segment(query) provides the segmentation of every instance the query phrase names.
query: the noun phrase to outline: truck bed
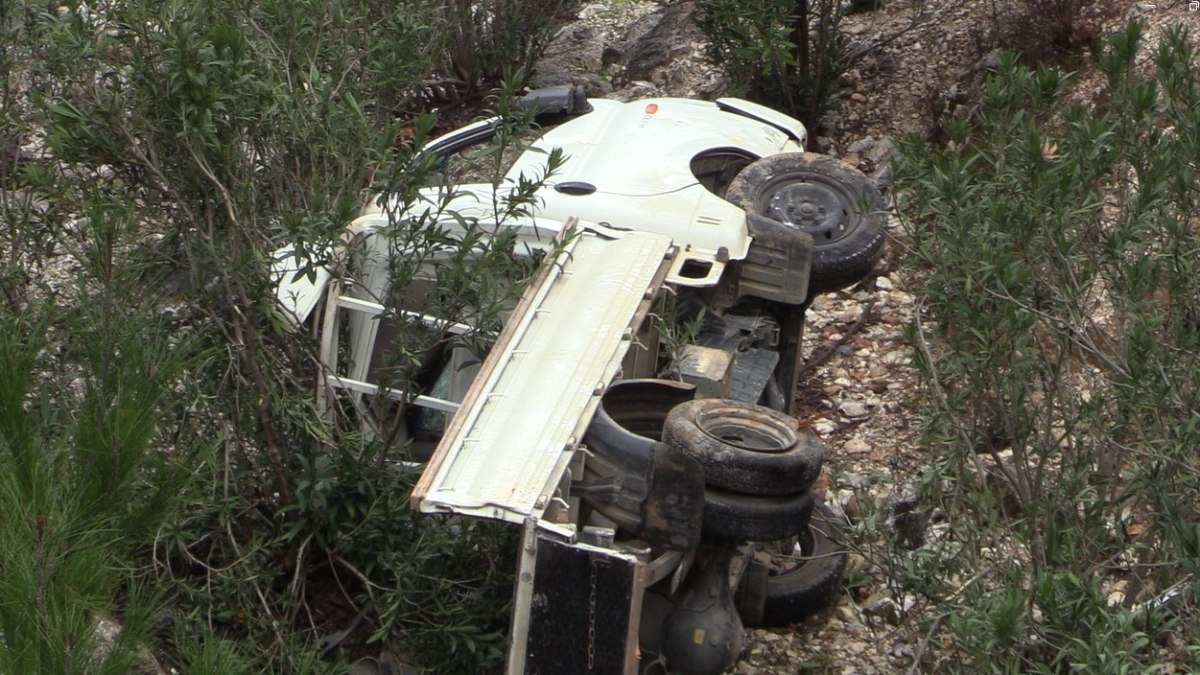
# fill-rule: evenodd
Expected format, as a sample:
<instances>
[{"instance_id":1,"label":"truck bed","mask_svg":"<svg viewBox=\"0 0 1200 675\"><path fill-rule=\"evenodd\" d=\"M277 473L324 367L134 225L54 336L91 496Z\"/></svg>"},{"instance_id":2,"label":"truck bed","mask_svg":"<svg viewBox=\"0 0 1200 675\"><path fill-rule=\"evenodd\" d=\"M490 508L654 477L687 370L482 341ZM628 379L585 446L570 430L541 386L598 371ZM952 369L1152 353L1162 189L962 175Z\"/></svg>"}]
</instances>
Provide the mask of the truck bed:
<instances>
[{"instance_id":1,"label":"truck bed","mask_svg":"<svg viewBox=\"0 0 1200 675\"><path fill-rule=\"evenodd\" d=\"M675 251L669 236L623 231L610 236L583 229L574 236L523 295L448 428L413 493L413 506L426 513L454 513L524 524L527 518L542 519L608 384L617 376L622 360L651 299L666 277Z\"/></svg>"}]
</instances>

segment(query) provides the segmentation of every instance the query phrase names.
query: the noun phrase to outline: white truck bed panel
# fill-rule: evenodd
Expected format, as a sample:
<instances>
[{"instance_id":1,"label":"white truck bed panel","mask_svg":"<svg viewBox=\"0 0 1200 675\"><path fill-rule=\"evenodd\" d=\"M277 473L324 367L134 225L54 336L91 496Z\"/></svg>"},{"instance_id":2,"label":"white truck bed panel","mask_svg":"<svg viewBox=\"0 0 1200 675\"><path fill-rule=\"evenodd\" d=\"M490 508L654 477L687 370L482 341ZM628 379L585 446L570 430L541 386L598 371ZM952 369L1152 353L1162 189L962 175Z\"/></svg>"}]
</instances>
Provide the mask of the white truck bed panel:
<instances>
[{"instance_id":1,"label":"white truck bed panel","mask_svg":"<svg viewBox=\"0 0 1200 675\"><path fill-rule=\"evenodd\" d=\"M303 324L324 294L325 288L331 277L330 272L323 266L314 266L312 279L306 275L296 276L301 267L291 247L285 247L274 252L272 262L271 277L275 284L278 303L286 310L285 317L295 325Z\"/></svg>"},{"instance_id":2,"label":"white truck bed panel","mask_svg":"<svg viewBox=\"0 0 1200 675\"><path fill-rule=\"evenodd\" d=\"M661 235L629 232L614 240L585 231L576 237L525 294L483 366L414 491L414 500L423 512L451 512L519 523L543 513L606 387L615 376L631 339L630 325L649 293L660 284L670 260L671 238Z\"/></svg>"}]
</instances>

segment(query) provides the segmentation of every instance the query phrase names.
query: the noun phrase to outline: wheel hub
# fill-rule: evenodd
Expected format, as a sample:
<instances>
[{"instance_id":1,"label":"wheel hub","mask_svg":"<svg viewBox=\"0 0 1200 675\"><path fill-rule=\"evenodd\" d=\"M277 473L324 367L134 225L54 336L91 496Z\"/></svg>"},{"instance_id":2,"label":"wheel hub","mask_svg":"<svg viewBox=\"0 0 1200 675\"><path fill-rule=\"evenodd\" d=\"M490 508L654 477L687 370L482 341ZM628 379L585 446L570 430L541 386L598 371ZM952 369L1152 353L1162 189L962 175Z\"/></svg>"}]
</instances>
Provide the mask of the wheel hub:
<instances>
[{"instance_id":1,"label":"wheel hub","mask_svg":"<svg viewBox=\"0 0 1200 675\"><path fill-rule=\"evenodd\" d=\"M698 427L707 435L730 445L755 452L772 453L784 452L791 447L791 443L785 441L784 431L767 425L757 424L736 417L732 419L718 415L702 416L697 419Z\"/></svg>"},{"instance_id":2,"label":"wheel hub","mask_svg":"<svg viewBox=\"0 0 1200 675\"><path fill-rule=\"evenodd\" d=\"M809 233L815 237L830 240L839 238L844 230L848 209L841 194L829 186L818 183L805 181L785 184L769 196L763 215Z\"/></svg>"}]
</instances>

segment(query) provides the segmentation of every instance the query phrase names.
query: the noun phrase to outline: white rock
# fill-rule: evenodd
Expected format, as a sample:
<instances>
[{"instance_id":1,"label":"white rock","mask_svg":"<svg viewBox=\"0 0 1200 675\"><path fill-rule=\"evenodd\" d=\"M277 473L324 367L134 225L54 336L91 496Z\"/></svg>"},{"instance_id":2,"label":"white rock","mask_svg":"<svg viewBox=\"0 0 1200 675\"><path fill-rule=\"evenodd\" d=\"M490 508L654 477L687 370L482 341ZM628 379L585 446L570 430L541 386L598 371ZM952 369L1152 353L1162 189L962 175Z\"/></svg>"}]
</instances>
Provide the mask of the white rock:
<instances>
[{"instance_id":1,"label":"white rock","mask_svg":"<svg viewBox=\"0 0 1200 675\"><path fill-rule=\"evenodd\" d=\"M867 615L879 618L888 623L893 625L897 625L902 617L902 612L900 607L896 601L889 597L880 594L873 595L864 603L863 610Z\"/></svg>"},{"instance_id":2,"label":"white rock","mask_svg":"<svg viewBox=\"0 0 1200 675\"><path fill-rule=\"evenodd\" d=\"M831 421L826 419L822 419L815 422L812 427L819 435L826 436L832 434L837 431L837 425Z\"/></svg>"},{"instance_id":3,"label":"white rock","mask_svg":"<svg viewBox=\"0 0 1200 675\"><path fill-rule=\"evenodd\" d=\"M842 447L843 451L848 454L864 454L868 453L872 450L872 446L859 438L855 437L848 440Z\"/></svg>"},{"instance_id":4,"label":"white rock","mask_svg":"<svg viewBox=\"0 0 1200 675\"><path fill-rule=\"evenodd\" d=\"M875 146L875 139L869 136L867 136L851 144L847 149L847 153L862 153L870 149Z\"/></svg>"},{"instance_id":5,"label":"white rock","mask_svg":"<svg viewBox=\"0 0 1200 675\"><path fill-rule=\"evenodd\" d=\"M884 138L874 145L874 146L868 154L869 158L876 162L880 162L889 158L894 152L894 144L889 138Z\"/></svg>"},{"instance_id":6,"label":"white rock","mask_svg":"<svg viewBox=\"0 0 1200 675\"><path fill-rule=\"evenodd\" d=\"M850 418L862 418L869 415L870 411L865 403L855 400L847 400L840 403L838 407L839 411L844 415Z\"/></svg>"},{"instance_id":7,"label":"white rock","mask_svg":"<svg viewBox=\"0 0 1200 675\"><path fill-rule=\"evenodd\" d=\"M1106 602L1107 606L1111 608L1118 607L1125 601L1128 584L1126 580L1122 579L1114 583L1110 593L1108 594Z\"/></svg>"},{"instance_id":8,"label":"white rock","mask_svg":"<svg viewBox=\"0 0 1200 675\"><path fill-rule=\"evenodd\" d=\"M605 5L601 3L595 3L584 6L579 12L578 18L583 19L590 19L595 17L602 13L607 9Z\"/></svg>"},{"instance_id":9,"label":"white rock","mask_svg":"<svg viewBox=\"0 0 1200 675\"><path fill-rule=\"evenodd\" d=\"M859 621L858 616L849 606L843 605L839 605L836 609L836 613L838 618L845 623L858 623Z\"/></svg>"}]
</instances>

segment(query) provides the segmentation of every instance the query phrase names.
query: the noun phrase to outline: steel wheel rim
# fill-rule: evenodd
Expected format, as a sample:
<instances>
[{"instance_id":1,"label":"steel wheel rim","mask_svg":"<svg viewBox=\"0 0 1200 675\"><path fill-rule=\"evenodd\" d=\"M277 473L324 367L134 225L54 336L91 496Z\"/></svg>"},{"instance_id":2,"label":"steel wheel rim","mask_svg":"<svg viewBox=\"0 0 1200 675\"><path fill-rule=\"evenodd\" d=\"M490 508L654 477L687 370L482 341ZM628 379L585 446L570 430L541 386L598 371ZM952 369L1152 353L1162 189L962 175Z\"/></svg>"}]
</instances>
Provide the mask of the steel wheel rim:
<instances>
[{"instance_id":1,"label":"steel wheel rim","mask_svg":"<svg viewBox=\"0 0 1200 675\"><path fill-rule=\"evenodd\" d=\"M837 181L823 180L821 175L797 173L781 176L767 184L761 193L762 215L808 233L820 241L828 242L839 240L847 234L857 213L854 194Z\"/></svg>"}]
</instances>

